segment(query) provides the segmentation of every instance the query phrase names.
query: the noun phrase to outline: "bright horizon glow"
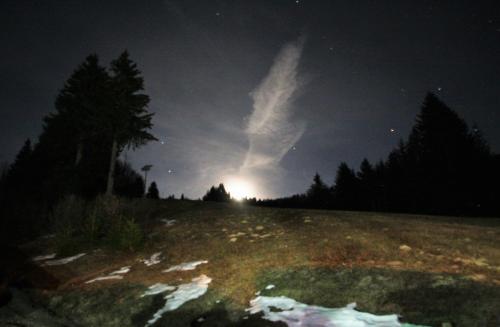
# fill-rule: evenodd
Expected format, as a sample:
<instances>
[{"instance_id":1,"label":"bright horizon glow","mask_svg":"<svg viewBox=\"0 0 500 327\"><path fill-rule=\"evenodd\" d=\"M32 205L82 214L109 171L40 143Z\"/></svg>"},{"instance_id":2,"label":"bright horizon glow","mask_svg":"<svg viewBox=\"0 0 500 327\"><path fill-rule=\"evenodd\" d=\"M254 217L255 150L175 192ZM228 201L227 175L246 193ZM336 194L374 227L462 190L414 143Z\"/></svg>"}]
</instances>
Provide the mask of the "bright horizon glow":
<instances>
[{"instance_id":1,"label":"bright horizon glow","mask_svg":"<svg viewBox=\"0 0 500 327\"><path fill-rule=\"evenodd\" d=\"M240 202L243 198L247 197L247 198L255 196L255 190L252 184L248 180L244 179L237 177L239 178L231 178L225 183L227 192L229 192L232 198Z\"/></svg>"}]
</instances>

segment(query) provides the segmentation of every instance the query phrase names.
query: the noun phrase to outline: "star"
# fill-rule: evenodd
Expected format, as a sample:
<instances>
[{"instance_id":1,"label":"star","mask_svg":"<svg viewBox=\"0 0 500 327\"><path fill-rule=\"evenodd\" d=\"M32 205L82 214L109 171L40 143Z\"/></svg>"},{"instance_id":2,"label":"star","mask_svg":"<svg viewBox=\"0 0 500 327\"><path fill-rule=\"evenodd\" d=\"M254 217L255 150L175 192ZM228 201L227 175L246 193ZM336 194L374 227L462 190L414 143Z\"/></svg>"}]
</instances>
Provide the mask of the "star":
<instances>
[{"instance_id":1,"label":"star","mask_svg":"<svg viewBox=\"0 0 500 327\"><path fill-rule=\"evenodd\" d=\"M165 143L162 139L160 142L163 146Z\"/></svg>"},{"instance_id":2,"label":"star","mask_svg":"<svg viewBox=\"0 0 500 327\"><path fill-rule=\"evenodd\" d=\"M220 16L221 15L220 12L216 12L215 14L216 16Z\"/></svg>"},{"instance_id":3,"label":"star","mask_svg":"<svg viewBox=\"0 0 500 327\"><path fill-rule=\"evenodd\" d=\"M397 131L393 128L390 128L389 132L390 130L390 133L394 133Z\"/></svg>"},{"instance_id":4,"label":"star","mask_svg":"<svg viewBox=\"0 0 500 327\"><path fill-rule=\"evenodd\" d=\"M295 152L296 148L295 145L294 147L293 145L292 150L294 150Z\"/></svg>"},{"instance_id":5,"label":"star","mask_svg":"<svg viewBox=\"0 0 500 327\"><path fill-rule=\"evenodd\" d=\"M172 174L173 172L173 170L169 169L168 168L168 172L167 170L168 174Z\"/></svg>"},{"instance_id":6,"label":"star","mask_svg":"<svg viewBox=\"0 0 500 327\"><path fill-rule=\"evenodd\" d=\"M301 1L297 0L295 2L296 4L300 4L298 3Z\"/></svg>"},{"instance_id":7,"label":"star","mask_svg":"<svg viewBox=\"0 0 500 327\"><path fill-rule=\"evenodd\" d=\"M438 87L437 89L438 91L442 91L442 87Z\"/></svg>"}]
</instances>

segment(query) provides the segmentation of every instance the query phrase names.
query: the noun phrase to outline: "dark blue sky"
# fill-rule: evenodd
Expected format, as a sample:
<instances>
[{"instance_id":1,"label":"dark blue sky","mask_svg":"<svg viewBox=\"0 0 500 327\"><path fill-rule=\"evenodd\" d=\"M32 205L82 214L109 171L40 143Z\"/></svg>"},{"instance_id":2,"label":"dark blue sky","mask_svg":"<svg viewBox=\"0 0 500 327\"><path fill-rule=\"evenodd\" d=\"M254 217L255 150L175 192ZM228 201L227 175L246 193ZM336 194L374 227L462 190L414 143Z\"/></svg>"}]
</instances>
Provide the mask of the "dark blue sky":
<instances>
[{"instance_id":1,"label":"dark blue sky","mask_svg":"<svg viewBox=\"0 0 500 327\"><path fill-rule=\"evenodd\" d=\"M287 59L286 48L303 36L306 42L298 48L297 68L293 72L297 85L285 104L287 115L272 121L288 132L290 126L298 128L292 145L278 139L284 132L273 135L272 142L290 147L278 155L270 168L262 167L244 175L255 184L256 196L278 196L300 192L306 189L317 170L330 185L341 160L357 168L363 157L376 161L385 157L401 138L406 138L426 92L434 92L469 123L478 125L495 152L500 152L500 6L498 1L356 1L239 1L17 1L3 1L0 5L0 41L2 45L0 68L0 161L11 161L27 137L35 140L40 132L42 117L52 110L56 94L76 66L90 53L97 53L106 65L124 49L128 49L144 75L147 93L151 96L150 110L155 112L153 133L163 141L126 153L126 157L137 169L146 164L154 164L151 175L164 195L173 193L199 197L212 184L240 174L251 142L248 131L248 121L252 119L256 91L274 66ZM285 119L288 126L281 126L279 119Z\"/></svg>"}]
</instances>

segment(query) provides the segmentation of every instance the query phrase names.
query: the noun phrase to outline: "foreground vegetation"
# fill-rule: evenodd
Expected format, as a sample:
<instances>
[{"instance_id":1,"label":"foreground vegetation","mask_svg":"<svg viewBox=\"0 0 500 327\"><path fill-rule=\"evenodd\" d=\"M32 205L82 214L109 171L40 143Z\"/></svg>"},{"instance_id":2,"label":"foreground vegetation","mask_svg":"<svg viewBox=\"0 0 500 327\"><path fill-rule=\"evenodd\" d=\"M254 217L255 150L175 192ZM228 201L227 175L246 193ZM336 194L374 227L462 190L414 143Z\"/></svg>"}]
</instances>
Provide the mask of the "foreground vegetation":
<instances>
[{"instance_id":1,"label":"foreground vegetation","mask_svg":"<svg viewBox=\"0 0 500 327\"><path fill-rule=\"evenodd\" d=\"M156 283L179 285L203 273L213 279L205 295L165 314L155 325L162 326L185 326L201 324L205 326L260 326L269 324L255 315L249 315L245 310L256 293L273 296L285 295L303 303L332 307L341 307L356 301L360 310L377 314L399 313L404 321L431 326L439 326L446 321L461 326L496 326L500 304L500 220L496 218L482 219L333 211L263 208L232 204L189 201L156 201L143 199L105 204L130 217L141 237L136 244L116 247L111 233L101 232L99 238L93 243L84 238L73 237L74 242L63 247L72 251L65 256L85 252L85 256L66 265L43 267L43 272L53 280L48 288L40 278L40 267L33 266L21 275L43 290L29 293L43 308L47 308L61 319L84 326L143 326L164 303L163 295L140 297L146 288ZM24 245L20 249L29 257L61 251L60 238L56 237L42 238ZM120 280L109 280L88 284L84 282L129 265L132 270ZM208 260L207 264L202 265L191 271L161 272L172 265L198 260ZM161 260L157 265L147 266L139 261L161 251ZM99 210L99 204L87 205L87 213ZM269 284L276 285L273 289L265 289Z\"/></svg>"}]
</instances>

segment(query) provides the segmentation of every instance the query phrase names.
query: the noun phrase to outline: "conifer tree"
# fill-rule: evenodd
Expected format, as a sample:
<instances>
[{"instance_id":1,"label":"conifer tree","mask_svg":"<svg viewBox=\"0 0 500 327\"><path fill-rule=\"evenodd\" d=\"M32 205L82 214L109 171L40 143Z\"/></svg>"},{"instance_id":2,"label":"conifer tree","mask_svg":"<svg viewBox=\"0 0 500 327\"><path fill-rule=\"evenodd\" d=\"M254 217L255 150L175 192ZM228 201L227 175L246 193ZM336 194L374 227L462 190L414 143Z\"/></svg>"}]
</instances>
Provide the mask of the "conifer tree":
<instances>
[{"instance_id":1,"label":"conifer tree","mask_svg":"<svg viewBox=\"0 0 500 327\"><path fill-rule=\"evenodd\" d=\"M356 209L358 206L357 200L358 186L358 181L354 172L344 161L339 166L337 172L334 189L335 199L336 203L336 207L340 209Z\"/></svg>"},{"instance_id":2,"label":"conifer tree","mask_svg":"<svg viewBox=\"0 0 500 327\"><path fill-rule=\"evenodd\" d=\"M329 188L322 180L319 174L317 172L313 179L313 183L307 191L306 196L308 200L309 206L316 208L325 208L329 206L331 199L331 192Z\"/></svg>"},{"instance_id":3,"label":"conifer tree","mask_svg":"<svg viewBox=\"0 0 500 327\"><path fill-rule=\"evenodd\" d=\"M111 63L111 97L112 101L110 106L106 110L103 121L105 126L105 130L109 134L111 142L111 150L108 175L107 181L106 194L112 194L114 181L114 171L116 163L116 159L125 146L136 148L152 140L158 140L147 131L153 126L151 121L153 113L147 113L147 106L149 102L149 96L143 93L144 89L144 83L136 64L130 59L127 51L124 51L118 58Z\"/></svg>"},{"instance_id":4,"label":"conifer tree","mask_svg":"<svg viewBox=\"0 0 500 327\"><path fill-rule=\"evenodd\" d=\"M360 166L360 171L356 174L359 181L359 203L360 209L367 210L371 210L375 209L375 171L373 167L368 160L364 158Z\"/></svg>"},{"instance_id":5,"label":"conifer tree","mask_svg":"<svg viewBox=\"0 0 500 327\"><path fill-rule=\"evenodd\" d=\"M205 201L225 202L229 202L231 198L230 197L230 193L226 192L224 185L221 182L218 187L212 186L203 197L202 200Z\"/></svg>"},{"instance_id":6,"label":"conifer tree","mask_svg":"<svg viewBox=\"0 0 500 327\"><path fill-rule=\"evenodd\" d=\"M90 138L100 134L102 127L99 121L101 115L109 105L110 93L109 95L110 78L105 68L99 64L98 56L94 54L88 56L83 63L79 65L66 82L63 88L57 96L55 104L56 112L50 114L44 118L45 128L57 129L58 136L49 141L55 143L71 141L73 144L75 157L74 161L75 167L79 164L83 156L84 144Z\"/></svg>"},{"instance_id":7,"label":"conifer tree","mask_svg":"<svg viewBox=\"0 0 500 327\"><path fill-rule=\"evenodd\" d=\"M147 192L146 197L152 199L159 199L159 191L155 182L152 182L149 187Z\"/></svg>"}]
</instances>

